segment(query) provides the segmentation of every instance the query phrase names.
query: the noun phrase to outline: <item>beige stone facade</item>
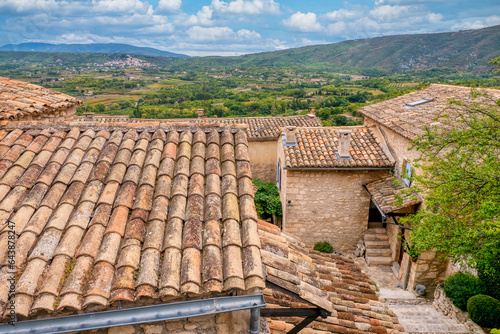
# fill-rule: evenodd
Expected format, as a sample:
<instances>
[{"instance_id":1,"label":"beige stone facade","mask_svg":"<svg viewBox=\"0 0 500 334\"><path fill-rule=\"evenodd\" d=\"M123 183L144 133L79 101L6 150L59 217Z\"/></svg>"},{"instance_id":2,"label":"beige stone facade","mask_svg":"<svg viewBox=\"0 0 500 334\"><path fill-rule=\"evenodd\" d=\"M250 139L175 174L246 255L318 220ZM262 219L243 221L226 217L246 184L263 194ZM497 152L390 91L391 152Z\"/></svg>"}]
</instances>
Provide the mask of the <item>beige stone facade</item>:
<instances>
[{"instance_id":1,"label":"beige stone facade","mask_svg":"<svg viewBox=\"0 0 500 334\"><path fill-rule=\"evenodd\" d=\"M252 168L253 177L264 181L276 182L277 168L277 148L275 139L271 140L263 140L259 141L250 139L248 147L249 151L250 160Z\"/></svg>"},{"instance_id":2,"label":"beige stone facade","mask_svg":"<svg viewBox=\"0 0 500 334\"><path fill-rule=\"evenodd\" d=\"M182 319L148 323L113 327L89 331L80 331L74 333L115 334L230 334L247 334L249 329L250 311L248 310L229 312L213 315L207 315Z\"/></svg>"},{"instance_id":3,"label":"beige stone facade","mask_svg":"<svg viewBox=\"0 0 500 334\"><path fill-rule=\"evenodd\" d=\"M363 184L389 175L389 170L340 170L316 171L284 170L282 176L282 189L280 194L283 207L283 231L297 237L309 247L313 247L316 242L328 241L336 251L346 251L354 249L359 239L368 226L368 219L370 200L368 195L363 188Z\"/></svg>"}]
</instances>

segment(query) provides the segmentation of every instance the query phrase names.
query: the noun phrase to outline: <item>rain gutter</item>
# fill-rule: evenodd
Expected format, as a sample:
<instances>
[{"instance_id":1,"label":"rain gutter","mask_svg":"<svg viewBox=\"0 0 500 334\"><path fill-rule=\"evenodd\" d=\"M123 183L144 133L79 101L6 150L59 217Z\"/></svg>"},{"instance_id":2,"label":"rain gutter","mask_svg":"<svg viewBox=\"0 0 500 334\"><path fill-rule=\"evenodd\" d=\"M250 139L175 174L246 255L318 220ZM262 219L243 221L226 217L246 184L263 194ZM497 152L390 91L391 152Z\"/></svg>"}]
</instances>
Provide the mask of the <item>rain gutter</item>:
<instances>
[{"instance_id":1,"label":"rain gutter","mask_svg":"<svg viewBox=\"0 0 500 334\"><path fill-rule=\"evenodd\" d=\"M335 170L355 170L359 171L374 170L393 170L393 167L285 167L282 169L287 170L307 170L316 171Z\"/></svg>"},{"instance_id":2,"label":"rain gutter","mask_svg":"<svg viewBox=\"0 0 500 334\"><path fill-rule=\"evenodd\" d=\"M180 319L243 310L251 309L250 333L255 334L260 321L260 308L267 306L262 294L256 295L231 296L163 304L107 311L73 315L56 318L37 319L15 322L14 326L10 324L0 324L0 333L19 334L41 334L62 333L137 324L160 321Z\"/></svg>"}]
</instances>

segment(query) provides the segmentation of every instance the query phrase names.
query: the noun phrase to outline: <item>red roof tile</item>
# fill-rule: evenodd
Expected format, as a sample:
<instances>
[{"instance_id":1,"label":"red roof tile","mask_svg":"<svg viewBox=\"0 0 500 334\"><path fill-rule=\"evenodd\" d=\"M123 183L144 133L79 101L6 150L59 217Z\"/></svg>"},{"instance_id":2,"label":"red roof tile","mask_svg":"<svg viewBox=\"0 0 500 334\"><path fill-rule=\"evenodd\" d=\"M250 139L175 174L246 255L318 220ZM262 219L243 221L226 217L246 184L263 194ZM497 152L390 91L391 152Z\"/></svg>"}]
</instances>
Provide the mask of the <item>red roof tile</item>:
<instances>
[{"instance_id":1,"label":"red roof tile","mask_svg":"<svg viewBox=\"0 0 500 334\"><path fill-rule=\"evenodd\" d=\"M71 107L79 103L75 98L40 86L10 79L4 77L0 77L0 120L5 119L14 119L28 115L51 114Z\"/></svg>"},{"instance_id":2,"label":"red roof tile","mask_svg":"<svg viewBox=\"0 0 500 334\"><path fill-rule=\"evenodd\" d=\"M365 187L372 199L385 214L392 212L421 203L422 199L419 195L412 193L406 193L407 189L403 184L403 182L392 176L390 176L365 184Z\"/></svg>"},{"instance_id":3,"label":"red roof tile","mask_svg":"<svg viewBox=\"0 0 500 334\"><path fill-rule=\"evenodd\" d=\"M307 327L310 333L388 333L395 334L405 332L395 315L379 297L376 288L371 279L362 272L360 267L354 264L352 260L342 256L322 253L306 248L304 244L296 239L284 233L277 226L258 220L258 227L262 246L261 251L262 259L265 269L267 287L264 291L264 295L268 308L320 308L332 314L325 319L319 317ZM278 330L283 327L289 330L303 319L285 318L268 318L269 325L271 330Z\"/></svg>"},{"instance_id":4,"label":"red roof tile","mask_svg":"<svg viewBox=\"0 0 500 334\"><path fill-rule=\"evenodd\" d=\"M111 128L99 132L85 128L57 129L43 126L38 129L21 130L9 128L1 129L0 148L5 148L0 158L0 246L8 239L7 221L13 221L18 236L15 263L18 275L16 309L20 316L33 316L33 312L41 310L51 313L79 310L87 311L92 306L104 307L118 300L133 301L142 297L168 299L227 292L235 288L247 291L264 286L253 194L248 189L251 182L251 173L237 164L246 165L248 145L244 131L232 128L206 128L202 131L183 128L162 130ZM0 277L6 278L8 269L7 246L0 248ZM8 301L7 279L0 279L0 308L3 313ZM204 156L207 151L223 151L222 159L218 154Z\"/></svg>"},{"instance_id":5,"label":"red roof tile","mask_svg":"<svg viewBox=\"0 0 500 334\"><path fill-rule=\"evenodd\" d=\"M289 168L365 168L392 167L393 165L382 149L377 139L367 127L354 127L344 128L352 131L350 143L350 159L340 159L336 153L339 143L339 131L343 128L329 127L321 128L295 128L296 145L291 146L287 145L283 146L285 158L284 167Z\"/></svg>"}]
</instances>

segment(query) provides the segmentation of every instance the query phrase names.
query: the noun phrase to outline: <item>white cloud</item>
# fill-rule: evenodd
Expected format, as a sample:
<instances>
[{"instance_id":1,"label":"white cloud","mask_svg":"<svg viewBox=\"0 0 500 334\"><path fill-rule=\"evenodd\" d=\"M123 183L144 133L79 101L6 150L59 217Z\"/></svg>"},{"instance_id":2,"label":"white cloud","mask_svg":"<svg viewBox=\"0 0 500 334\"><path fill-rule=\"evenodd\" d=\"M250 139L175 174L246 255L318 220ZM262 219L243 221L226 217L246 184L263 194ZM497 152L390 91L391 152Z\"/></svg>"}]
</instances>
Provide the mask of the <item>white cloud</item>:
<instances>
[{"instance_id":1,"label":"white cloud","mask_svg":"<svg viewBox=\"0 0 500 334\"><path fill-rule=\"evenodd\" d=\"M19 13L44 12L49 11L56 10L59 4L54 0L0 0L0 10L5 13L12 12Z\"/></svg>"},{"instance_id":2,"label":"white cloud","mask_svg":"<svg viewBox=\"0 0 500 334\"><path fill-rule=\"evenodd\" d=\"M471 22L472 21L458 23L452 26L450 30L462 30L479 29L491 26L500 24L500 17L496 15L491 16L487 17L483 20L478 20Z\"/></svg>"},{"instance_id":3,"label":"white cloud","mask_svg":"<svg viewBox=\"0 0 500 334\"><path fill-rule=\"evenodd\" d=\"M329 12L325 15L328 20L335 21L347 19L354 19L360 17L362 14L362 12L358 10L351 10L343 9L344 8L337 10Z\"/></svg>"},{"instance_id":4,"label":"white cloud","mask_svg":"<svg viewBox=\"0 0 500 334\"><path fill-rule=\"evenodd\" d=\"M345 32L347 25L346 23L342 21L339 21L328 25L326 29L329 34L334 35L343 35L344 31Z\"/></svg>"},{"instance_id":5,"label":"white cloud","mask_svg":"<svg viewBox=\"0 0 500 334\"><path fill-rule=\"evenodd\" d=\"M234 30L228 27L207 27L195 26L188 29L187 33L190 38L195 41L210 41L245 40L250 40L259 39L262 37L259 33L245 29L242 29L235 32Z\"/></svg>"},{"instance_id":6,"label":"white cloud","mask_svg":"<svg viewBox=\"0 0 500 334\"><path fill-rule=\"evenodd\" d=\"M158 7L158 11L163 12L175 12L179 11L182 5L182 0L159 0Z\"/></svg>"},{"instance_id":7,"label":"white cloud","mask_svg":"<svg viewBox=\"0 0 500 334\"><path fill-rule=\"evenodd\" d=\"M283 25L291 30L295 31L306 32L318 32L324 29L317 20L316 14L311 12L303 13L299 11L290 16L290 18L281 21Z\"/></svg>"},{"instance_id":8,"label":"white cloud","mask_svg":"<svg viewBox=\"0 0 500 334\"><path fill-rule=\"evenodd\" d=\"M137 0L92 0L91 5L94 11L98 12L102 12L109 13L107 12L118 13L129 12L131 13L136 12L145 11L149 8L150 4Z\"/></svg>"},{"instance_id":9,"label":"white cloud","mask_svg":"<svg viewBox=\"0 0 500 334\"><path fill-rule=\"evenodd\" d=\"M374 8L370 11L370 15L375 19L379 21L383 21L385 22L398 20L405 17L409 17L412 7L408 6L397 6L383 5Z\"/></svg>"},{"instance_id":10,"label":"white cloud","mask_svg":"<svg viewBox=\"0 0 500 334\"><path fill-rule=\"evenodd\" d=\"M443 15L439 13L429 13L427 17L428 22L433 23L437 23L442 21L443 17Z\"/></svg>"},{"instance_id":11,"label":"white cloud","mask_svg":"<svg viewBox=\"0 0 500 334\"><path fill-rule=\"evenodd\" d=\"M280 8L280 4L272 0L253 0L249 1L243 0L237 0L228 2L217 0L212 0L211 6L214 10L223 14L258 15L277 15L281 14Z\"/></svg>"},{"instance_id":12,"label":"white cloud","mask_svg":"<svg viewBox=\"0 0 500 334\"><path fill-rule=\"evenodd\" d=\"M175 24L185 26L192 26L196 25L209 26L214 24L214 21L212 19L213 9L208 6L203 6L202 9L197 12L196 15L188 15L184 13L176 16L175 20Z\"/></svg>"}]
</instances>

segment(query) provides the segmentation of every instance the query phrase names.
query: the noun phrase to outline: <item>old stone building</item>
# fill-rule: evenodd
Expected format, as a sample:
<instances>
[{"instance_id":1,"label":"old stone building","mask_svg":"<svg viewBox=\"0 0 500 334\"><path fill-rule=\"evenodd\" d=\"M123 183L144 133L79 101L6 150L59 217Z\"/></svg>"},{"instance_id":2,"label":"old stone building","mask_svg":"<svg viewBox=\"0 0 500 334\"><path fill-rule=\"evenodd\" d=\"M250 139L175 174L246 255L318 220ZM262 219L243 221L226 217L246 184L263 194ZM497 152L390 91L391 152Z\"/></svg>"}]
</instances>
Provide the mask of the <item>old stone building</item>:
<instances>
[{"instance_id":1,"label":"old stone building","mask_svg":"<svg viewBox=\"0 0 500 334\"><path fill-rule=\"evenodd\" d=\"M283 211L282 230L296 237L311 248L316 242L329 241L336 251L347 251L355 248L360 238L368 227L370 206L370 198L363 188L363 184L388 176L394 165L394 162L384 146L376 138L372 131L366 127L332 128L299 128L289 127L278 142L278 184Z\"/></svg>"},{"instance_id":2,"label":"old stone building","mask_svg":"<svg viewBox=\"0 0 500 334\"><path fill-rule=\"evenodd\" d=\"M43 121L47 122L60 121L67 121L73 119L76 114L76 107L79 101L72 97L58 92L35 85L2 77L0 77L0 124L6 124L7 122L28 121Z\"/></svg>"},{"instance_id":3,"label":"old stone building","mask_svg":"<svg viewBox=\"0 0 500 334\"><path fill-rule=\"evenodd\" d=\"M404 286L413 289L416 284L422 284L432 291L439 282L444 280L449 262L446 256L439 256L431 251L424 251L414 263L404 249L404 240L409 237L409 226L401 228L398 224L398 217L416 211L419 205L425 205L417 195L405 197L401 191L411 186L412 176L422 171L414 167L413 162L420 157L419 152L412 148L412 141L424 132L426 127L434 127L443 128L450 125L443 123L442 112L455 107L449 103L450 99L467 103L471 101L471 87L465 87L435 84L431 84L429 87L395 98L361 108L360 112L366 117L364 123L382 144L387 147L395 162L394 177L366 184L367 190L371 197L372 201L381 213L381 219L388 223L381 236L376 241L381 244L385 241L389 250L385 255ZM485 92L496 99L500 98L500 90L486 89Z\"/></svg>"},{"instance_id":4,"label":"old stone building","mask_svg":"<svg viewBox=\"0 0 500 334\"><path fill-rule=\"evenodd\" d=\"M212 125L155 127L148 126L80 127L10 123L0 128L0 312L2 316L1 332L31 331L46 333L52 330L100 333L171 333L175 334L224 333L284 333L300 323L308 327L302 333L355 332L396 334L403 331L395 316L379 298L374 285L352 261L341 256L323 254L307 249L303 243L287 235L272 225L258 221L254 205L247 133L238 127L216 127ZM16 235L14 253L8 252L10 235ZM17 320L14 327L7 323L15 313Z\"/></svg>"},{"instance_id":5,"label":"old stone building","mask_svg":"<svg viewBox=\"0 0 500 334\"><path fill-rule=\"evenodd\" d=\"M321 121L315 115L313 110L311 114L305 115L278 117L247 117L225 118L205 118L201 110L198 119L168 119L163 120L151 119L131 119L127 117L119 116L102 116L95 114L78 117L73 124L76 126L83 124L97 126L134 126L139 124L153 126L165 126L178 124L189 125L208 124L228 126L236 126L243 125L246 129L248 137L250 159L254 177L264 181L276 182L276 161L277 151L276 140L280 136L282 128L286 126L315 127L322 127Z\"/></svg>"}]
</instances>

